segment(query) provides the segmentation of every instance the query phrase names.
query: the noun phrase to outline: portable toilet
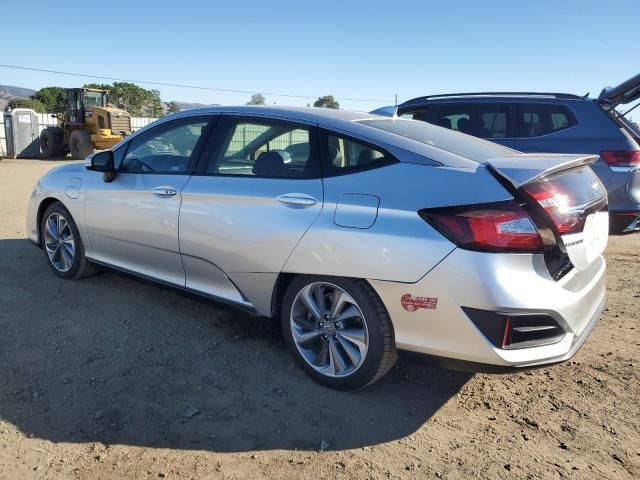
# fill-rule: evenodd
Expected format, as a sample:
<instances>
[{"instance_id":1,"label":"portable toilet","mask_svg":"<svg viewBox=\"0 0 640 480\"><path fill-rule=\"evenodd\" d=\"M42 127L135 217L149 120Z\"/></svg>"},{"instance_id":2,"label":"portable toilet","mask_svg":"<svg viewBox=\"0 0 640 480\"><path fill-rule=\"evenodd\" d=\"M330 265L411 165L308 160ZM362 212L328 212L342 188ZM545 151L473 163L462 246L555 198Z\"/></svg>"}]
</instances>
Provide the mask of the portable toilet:
<instances>
[{"instance_id":1,"label":"portable toilet","mask_svg":"<svg viewBox=\"0 0 640 480\"><path fill-rule=\"evenodd\" d=\"M39 158L40 154L38 117L35 111L31 109L21 108L17 108L4 113L4 118L7 158Z\"/></svg>"}]
</instances>

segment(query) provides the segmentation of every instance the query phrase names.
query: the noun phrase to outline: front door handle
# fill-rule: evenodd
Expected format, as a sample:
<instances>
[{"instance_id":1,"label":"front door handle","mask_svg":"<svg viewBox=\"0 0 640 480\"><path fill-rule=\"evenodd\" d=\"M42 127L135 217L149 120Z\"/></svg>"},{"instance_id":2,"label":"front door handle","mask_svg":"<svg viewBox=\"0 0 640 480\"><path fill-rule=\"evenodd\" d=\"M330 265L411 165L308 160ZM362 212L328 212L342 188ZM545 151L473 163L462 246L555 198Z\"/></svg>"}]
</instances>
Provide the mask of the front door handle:
<instances>
[{"instance_id":1,"label":"front door handle","mask_svg":"<svg viewBox=\"0 0 640 480\"><path fill-rule=\"evenodd\" d=\"M288 206L297 207L308 207L316 204L318 200L309 195L300 193L289 193L277 197L276 200Z\"/></svg>"},{"instance_id":2,"label":"front door handle","mask_svg":"<svg viewBox=\"0 0 640 480\"><path fill-rule=\"evenodd\" d=\"M152 193L157 196L162 197L171 197L177 194L177 190L173 187L169 186L159 186L152 189Z\"/></svg>"}]
</instances>

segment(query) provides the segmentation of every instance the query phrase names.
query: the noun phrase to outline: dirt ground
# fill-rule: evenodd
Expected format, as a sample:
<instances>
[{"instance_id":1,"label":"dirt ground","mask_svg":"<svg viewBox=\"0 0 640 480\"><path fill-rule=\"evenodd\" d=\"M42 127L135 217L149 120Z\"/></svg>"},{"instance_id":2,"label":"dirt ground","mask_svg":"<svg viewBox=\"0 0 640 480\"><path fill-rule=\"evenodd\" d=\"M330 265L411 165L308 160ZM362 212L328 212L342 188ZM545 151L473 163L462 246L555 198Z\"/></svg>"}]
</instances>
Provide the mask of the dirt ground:
<instances>
[{"instance_id":1,"label":"dirt ground","mask_svg":"<svg viewBox=\"0 0 640 480\"><path fill-rule=\"evenodd\" d=\"M25 208L35 179L57 163L26 160L0 161L0 479L140 479L285 478L289 479L480 478L640 478L640 234L611 238L607 253L609 298L606 311L586 344L571 361L553 367L507 375L468 374L444 370L402 359L389 375L368 390L343 394L317 386L295 366L273 326L209 303L113 273L105 273L80 281L61 281L48 270L43 253L25 240Z\"/></svg>"}]
</instances>

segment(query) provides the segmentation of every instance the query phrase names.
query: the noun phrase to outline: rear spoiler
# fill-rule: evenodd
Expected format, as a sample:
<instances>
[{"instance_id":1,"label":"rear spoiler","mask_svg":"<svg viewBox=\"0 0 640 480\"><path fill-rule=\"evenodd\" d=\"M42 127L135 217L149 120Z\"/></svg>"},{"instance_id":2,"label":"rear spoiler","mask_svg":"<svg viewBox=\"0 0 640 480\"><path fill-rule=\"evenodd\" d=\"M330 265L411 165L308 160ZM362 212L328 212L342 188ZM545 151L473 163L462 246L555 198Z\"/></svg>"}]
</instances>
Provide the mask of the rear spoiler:
<instances>
[{"instance_id":1,"label":"rear spoiler","mask_svg":"<svg viewBox=\"0 0 640 480\"><path fill-rule=\"evenodd\" d=\"M368 113L372 114L384 116L393 118L397 117L398 107L396 106L386 106L374 110Z\"/></svg>"},{"instance_id":2,"label":"rear spoiler","mask_svg":"<svg viewBox=\"0 0 640 480\"><path fill-rule=\"evenodd\" d=\"M518 154L520 155L507 156L490 159L485 162L488 168L493 171L506 180L516 189L526 184L533 182L543 176L550 175L561 171L592 164L599 158L597 155L574 155L552 154Z\"/></svg>"}]
</instances>

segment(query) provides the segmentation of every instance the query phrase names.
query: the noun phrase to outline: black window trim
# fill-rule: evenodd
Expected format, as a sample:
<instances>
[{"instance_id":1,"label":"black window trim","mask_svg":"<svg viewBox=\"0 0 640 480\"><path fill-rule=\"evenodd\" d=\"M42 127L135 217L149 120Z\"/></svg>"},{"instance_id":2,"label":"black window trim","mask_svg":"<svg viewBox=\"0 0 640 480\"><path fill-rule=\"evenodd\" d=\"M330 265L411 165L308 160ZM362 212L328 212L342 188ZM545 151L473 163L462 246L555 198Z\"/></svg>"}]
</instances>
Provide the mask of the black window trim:
<instances>
[{"instance_id":1,"label":"black window trim","mask_svg":"<svg viewBox=\"0 0 640 480\"><path fill-rule=\"evenodd\" d=\"M194 176L222 177L235 178L258 179L303 180L322 179L322 172L318 145L319 141L319 134L317 124L302 122L281 117L260 116L233 114L224 114L212 129L206 143L203 148L198 162L193 173ZM316 164L311 175L298 177L236 174L209 172L208 169L211 162L216 162L222 150L225 146L225 139L220 137L220 131L228 129L230 125L239 123L262 124L268 125L281 124L295 127L292 129L303 129L309 132L310 157L308 161Z\"/></svg>"},{"instance_id":2,"label":"black window trim","mask_svg":"<svg viewBox=\"0 0 640 480\"><path fill-rule=\"evenodd\" d=\"M322 173L322 178L328 178L358 173L400 163L396 156L389 152L389 150L368 140L341 131L328 129L328 128L319 127L319 142ZM339 167L335 167L329 160L328 143L328 135L342 138L365 146L383 153L384 159L361 166Z\"/></svg>"},{"instance_id":3,"label":"black window trim","mask_svg":"<svg viewBox=\"0 0 640 480\"><path fill-rule=\"evenodd\" d=\"M521 102L513 103L512 113L513 115L513 126L514 140L525 140L542 138L551 135L553 135L559 132L563 132L579 126L578 118L571 109L566 105L561 103L537 102L528 101L526 102ZM540 135L523 137L517 136L518 130L516 123L517 111L518 106L524 106L522 105L547 106L558 107L564 109L564 111L569 113L570 119L574 122L571 126Z\"/></svg>"},{"instance_id":4,"label":"black window trim","mask_svg":"<svg viewBox=\"0 0 640 480\"><path fill-rule=\"evenodd\" d=\"M116 167L116 173L121 174L169 175L186 175L191 176L194 172L201 156L205 145L220 117L220 114L197 114L199 115L186 116L171 120L165 121L147 130L143 133L132 138L114 151L114 156L117 150L123 149L122 156ZM139 142L143 142L161 133L183 125L193 123L199 121L208 121L205 129L198 140L195 146L186 169L180 172L145 172L120 169L120 165L125 158L132 144Z\"/></svg>"}]
</instances>

